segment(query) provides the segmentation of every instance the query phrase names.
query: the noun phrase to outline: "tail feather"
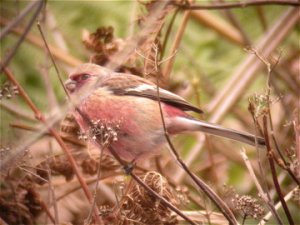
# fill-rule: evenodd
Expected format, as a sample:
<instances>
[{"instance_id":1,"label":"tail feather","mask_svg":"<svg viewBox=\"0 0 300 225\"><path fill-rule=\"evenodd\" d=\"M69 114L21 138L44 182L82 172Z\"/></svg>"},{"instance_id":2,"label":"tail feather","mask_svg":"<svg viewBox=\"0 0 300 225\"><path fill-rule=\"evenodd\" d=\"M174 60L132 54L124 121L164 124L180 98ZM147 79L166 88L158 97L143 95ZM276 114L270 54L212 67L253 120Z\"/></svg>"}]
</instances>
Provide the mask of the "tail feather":
<instances>
[{"instance_id":1,"label":"tail feather","mask_svg":"<svg viewBox=\"0 0 300 225\"><path fill-rule=\"evenodd\" d=\"M201 131L210 134L223 137L241 142L254 146L261 146L259 147L265 146L265 142L264 138L253 135L249 133L237 131L232 129L226 128L221 127L221 126L198 120L194 119L184 118L180 117L182 118L178 118L179 122L185 126L187 128L182 130L185 131Z\"/></svg>"}]
</instances>

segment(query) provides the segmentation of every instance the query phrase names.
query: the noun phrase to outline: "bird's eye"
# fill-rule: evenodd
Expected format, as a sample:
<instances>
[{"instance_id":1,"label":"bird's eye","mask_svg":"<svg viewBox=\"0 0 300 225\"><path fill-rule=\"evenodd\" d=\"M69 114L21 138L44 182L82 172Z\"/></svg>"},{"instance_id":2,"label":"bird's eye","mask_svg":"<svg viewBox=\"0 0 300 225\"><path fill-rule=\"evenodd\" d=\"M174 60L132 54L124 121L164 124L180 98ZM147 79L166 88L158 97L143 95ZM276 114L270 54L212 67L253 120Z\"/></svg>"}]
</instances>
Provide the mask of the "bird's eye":
<instances>
[{"instance_id":1,"label":"bird's eye","mask_svg":"<svg viewBox=\"0 0 300 225\"><path fill-rule=\"evenodd\" d=\"M89 78L91 75L87 74L83 74L82 76L81 74L81 80L85 80Z\"/></svg>"}]
</instances>

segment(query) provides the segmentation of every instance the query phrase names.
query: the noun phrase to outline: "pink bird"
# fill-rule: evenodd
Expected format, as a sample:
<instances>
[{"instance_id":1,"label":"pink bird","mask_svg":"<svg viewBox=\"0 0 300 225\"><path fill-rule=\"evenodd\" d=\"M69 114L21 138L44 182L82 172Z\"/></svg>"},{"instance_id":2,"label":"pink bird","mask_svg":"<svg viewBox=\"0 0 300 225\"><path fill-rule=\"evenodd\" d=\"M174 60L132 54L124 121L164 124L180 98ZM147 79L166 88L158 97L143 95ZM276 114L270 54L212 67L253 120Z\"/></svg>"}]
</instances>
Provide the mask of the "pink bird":
<instances>
[{"instance_id":1,"label":"pink bird","mask_svg":"<svg viewBox=\"0 0 300 225\"><path fill-rule=\"evenodd\" d=\"M115 135L108 148L113 149L121 159L128 161L134 161L144 159L157 154L162 144L166 143L158 99L157 86L151 82L143 78L131 74L117 73L108 69L95 64L87 63L79 66L74 72L69 75L69 79L64 83L72 98L77 100L77 107L79 111L74 110L74 115L83 132L89 132L91 123L96 123L100 125L98 135L103 127L113 130ZM266 141L261 137L256 137L249 133L237 131L199 120L188 114L187 111L191 111L202 114L202 110L192 105L181 97L164 89L159 88L159 96L166 128L168 134L173 135L185 132L194 131L201 131L210 134L227 138L245 143L251 145L264 146ZM91 122L90 124L83 115L87 116Z\"/></svg>"}]
</instances>

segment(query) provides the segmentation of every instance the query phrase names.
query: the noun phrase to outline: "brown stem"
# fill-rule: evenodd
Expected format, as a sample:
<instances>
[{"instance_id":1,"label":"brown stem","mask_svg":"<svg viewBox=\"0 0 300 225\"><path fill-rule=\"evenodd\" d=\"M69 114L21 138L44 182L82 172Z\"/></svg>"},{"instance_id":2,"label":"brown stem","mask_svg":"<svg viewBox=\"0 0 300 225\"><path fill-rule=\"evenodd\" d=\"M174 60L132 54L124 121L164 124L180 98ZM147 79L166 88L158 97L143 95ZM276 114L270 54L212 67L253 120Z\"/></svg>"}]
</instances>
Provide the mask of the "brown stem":
<instances>
[{"instance_id":1,"label":"brown stem","mask_svg":"<svg viewBox=\"0 0 300 225\"><path fill-rule=\"evenodd\" d=\"M73 66L78 66L78 65L83 63L82 61L76 58L71 55L66 53L60 49L55 47L51 45L49 45L49 47L55 58L63 62L68 65ZM32 33L28 33L25 38L28 42L39 49L41 49L44 45L43 41L37 36ZM12 32L17 35L22 35L24 32L24 28L18 27L12 29ZM1 17L0 18L0 25L3 26L7 24L8 22L5 18Z\"/></svg>"},{"instance_id":2,"label":"brown stem","mask_svg":"<svg viewBox=\"0 0 300 225\"><path fill-rule=\"evenodd\" d=\"M175 19L178 14L179 10L177 9L173 15L170 22L168 27L166 31L166 32L162 46L161 50L160 59L161 60L163 59L167 44L168 39L169 41L169 36L170 36L173 25L174 25Z\"/></svg>"},{"instance_id":3,"label":"brown stem","mask_svg":"<svg viewBox=\"0 0 300 225\"><path fill-rule=\"evenodd\" d=\"M203 5L189 4L191 5L172 3L175 5L179 7L184 10L204 10L202 9L209 10L223 9L238 8L243 8L251 6L271 5L277 5L296 6L294 7L300 6L300 2L296 0L254 0L252 1L235 2L231 3L230 2L215 4L207 5Z\"/></svg>"},{"instance_id":4,"label":"brown stem","mask_svg":"<svg viewBox=\"0 0 300 225\"><path fill-rule=\"evenodd\" d=\"M234 27L238 29L243 39L246 46L250 46L251 44L250 38L249 38L244 29L240 23L237 19L229 9L224 9L226 10L223 10L225 15L229 20ZM224 0L218 0L219 3L224 3Z\"/></svg>"},{"instance_id":5,"label":"brown stem","mask_svg":"<svg viewBox=\"0 0 300 225\"><path fill-rule=\"evenodd\" d=\"M36 121L29 113L25 112L20 108L16 105L8 102L0 101L0 108L2 108L6 110L13 115L17 116L17 118L26 120L30 122L36 122Z\"/></svg>"},{"instance_id":6,"label":"brown stem","mask_svg":"<svg viewBox=\"0 0 300 225\"><path fill-rule=\"evenodd\" d=\"M275 208L270 196L269 191L268 185L266 179L262 179L265 177L266 177L265 172L263 169L263 168L260 155L261 151L257 148L256 148L258 155L258 162L260 174L264 185L266 196L266 198L263 198L270 210L272 214L275 218L277 220L278 224L283 225L283 223ZM263 136L263 132L261 127L254 113L254 106L250 103L248 108L252 116L253 121L255 126L255 134L257 134L257 132L261 135Z\"/></svg>"},{"instance_id":7,"label":"brown stem","mask_svg":"<svg viewBox=\"0 0 300 225\"><path fill-rule=\"evenodd\" d=\"M47 215L53 224L58 224L55 222L57 222L51 213L48 207L45 203L43 200L42 202L42 200L37 192L35 192L33 193L37 196L34 198L37 198L39 202L40 205Z\"/></svg>"},{"instance_id":8,"label":"brown stem","mask_svg":"<svg viewBox=\"0 0 300 225\"><path fill-rule=\"evenodd\" d=\"M178 215L184 219L191 224L196 225L192 220L185 215L178 209L174 206L167 200L154 191L154 190L142 181L132 170L132 165L130 165L122 159L120 157L114 149L110 147L107 148L110 152L115 158L123 167L126 173L130 175L134 180L146 190L160 201L166 206ZM92 123L88 115L83 112L77 107L75 107L75 110L79 113L83 120L87 125L92 126ZM95 141L100 146L102 146L101 141L98 137Z\"/></svg>"},{"instance_id":9,"label":"brown stem","mask_svg":"<svg viewBox=\"0 0 300 225\"><path fill-rule=\"evenodd\" d=\"M37 8L25 29L24 28L24 32L18 40L16 44L15 45L4 59L1 64L0 67L0 72L2 72L4 68L8 65L10 61L17 51L19 47L24 40L26 36L30 30L35 20L38 16L44 4L44 0L40 0L38 4Z\"/></svg>"},{"instance_id":10,"label":"brown stem","mask_svg":"<svg viewBox=\"0 0 300 225\"><path fill-rule=\"evenodd\" d=\"M267 126L268 120L266 115L264 115L263 118L263 124L264 136L266 144L266 149L267 147L268 154L267 154L270 167L273 181L276 191L279 197L281 203L286 215L290 225L294 225L294 222L288 208L283 196L276 174L276 170L274 161L273 156L273 152L270 145L269 138L268 130Z\"/></svg>"},{"instance_id":11,"label":"brown stem","mask_svg":"<svg viewBox=\"0 0 300 225\"><path fill-rule=\"evenodd\" d=\"M182 160L179 155L172 143L168 134L163 114L160 97L159 92L159 86L158 75L157 78L157 92L159 108L164 131L165 137L172 152L176 158L177 162L181 165L184 170L199 188L214 202L216 206L222 213L229 222L230 225L237 224L235 217L232 212L221 198L204 182L193 173L191 172L187 166Z\"/></svg>"},{"instance_id":12,"label":"brown stem","mask_svg":"<svg viewBox=\"0 0 300 225\"><path fill-rule=\"evenodd\" d=\"M39 129L34 127L23 124L15 123L10 123L9 125L14 128L22 129L23 130L30 131L34 132L39 130ZM61 136L62 135L60 135L62 139L65 141L69 142L69 143L83 147L84 147L87 145L82 142L78 140L74 139L70 137ZM48 135L52 136L49 132L47 133L44 134L46 135Z\"/></svg>"},{"instance_id":13,"label":"brown stem","mask_svg":"<svg viewBox=\"0 0 300 225\"><path fill-rule=\"evenodd\" d=\"M185 29L190 16L190 11L188 11L184 13L182 22L179 29L176 34L174 43L173 44L170 51L170 56L175 54L179 46ZM164 69L163 73L163 77L164 81L166 81L168 80L174 64L175 57L172 57L167 63Z\"/></svg>"},{"instance_id":14,"label":"brown stem","mask_svg":"<svg viewBox=\"0 0 300 225\"><path fill-rule=\"evenodd\" d=\"M54 137L65 153L76 175L79 182L80 183L85 194L90 203L91 203L93 198L84 179L80 173L79 169L71 153L60 136L52 127L48 125L48 123L43 115L35 105L22 87L17 81L12 73L8 68L4 67L4 71L10 81L16 86L17 86L20 94L23 98L24 100L32 110L34 112L36 119L43 123L46 127L50 127L48 129L50 134ZM102 224L99 220L98 211L95 207L95 219L98 224Z\"/></svg>"},{"instance_id":15,"label":"brown stem","mask_svg":"<svg viewBox=\"0 0 300 225\"><path fill-rule=\"evenodd\" d=\"M32 2L26 6L26 8L13 20L9 22L1 32L0 35L0 40L5 37L7 33L9 33L12 29L14 27L20 23L26 15L28 15L32 9L37 6L39 2L38 1L34 1Z\"/></svg>"}]
</instances>

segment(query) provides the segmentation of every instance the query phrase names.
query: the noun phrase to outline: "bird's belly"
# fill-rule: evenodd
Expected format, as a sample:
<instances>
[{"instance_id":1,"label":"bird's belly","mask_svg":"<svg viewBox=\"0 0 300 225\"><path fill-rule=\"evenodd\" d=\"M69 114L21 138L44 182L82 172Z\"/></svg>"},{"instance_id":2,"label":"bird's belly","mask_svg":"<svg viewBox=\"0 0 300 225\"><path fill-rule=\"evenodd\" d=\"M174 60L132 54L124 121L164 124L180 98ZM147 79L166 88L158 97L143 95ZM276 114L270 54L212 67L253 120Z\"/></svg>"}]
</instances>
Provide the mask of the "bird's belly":
<instances>
[{"instance_id":1,"label":"bird's belly","mask_svg":"<svg viewBox=\"0 0 300 225\"><path fill-rule=\"evenodd\" d=\"M102 98L96 98L97 96L90 97L81 104L79 108L93 123L97 122L97 126L101 128L101 126L116 132L116 137L110 140L109 148L114 149L121 158L129 161L139 159L151 155L156 154L158 150L165 140L158 103L150 99L127 96L118 96ZM81 128L86 132L92 129L87 124L77 112L76 116ZM99 141L98 136L97 139Z\"/></svg>"}]
</instances>

